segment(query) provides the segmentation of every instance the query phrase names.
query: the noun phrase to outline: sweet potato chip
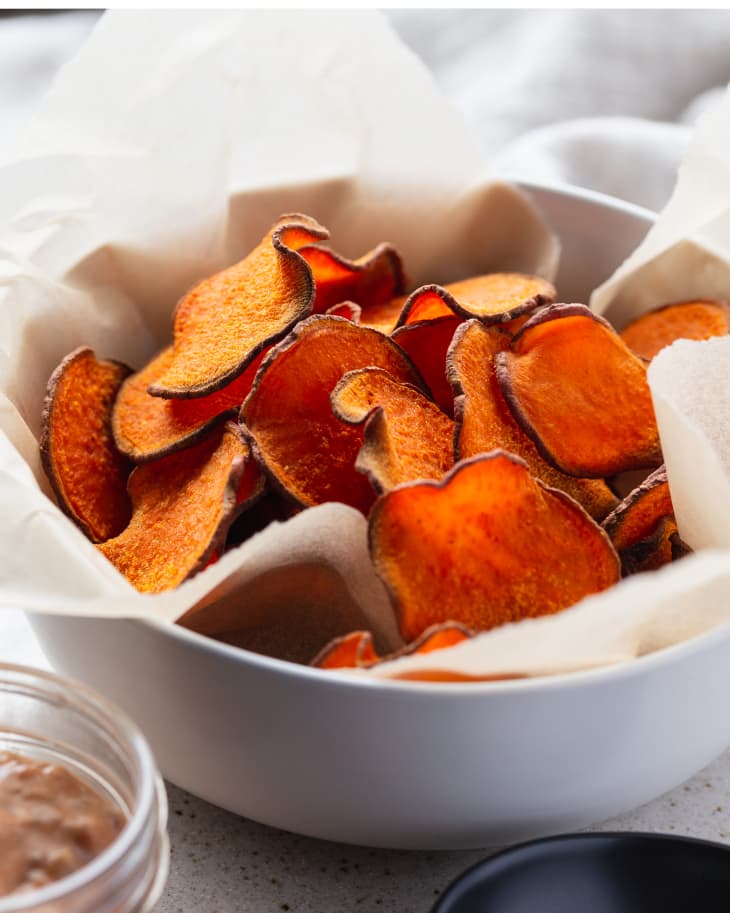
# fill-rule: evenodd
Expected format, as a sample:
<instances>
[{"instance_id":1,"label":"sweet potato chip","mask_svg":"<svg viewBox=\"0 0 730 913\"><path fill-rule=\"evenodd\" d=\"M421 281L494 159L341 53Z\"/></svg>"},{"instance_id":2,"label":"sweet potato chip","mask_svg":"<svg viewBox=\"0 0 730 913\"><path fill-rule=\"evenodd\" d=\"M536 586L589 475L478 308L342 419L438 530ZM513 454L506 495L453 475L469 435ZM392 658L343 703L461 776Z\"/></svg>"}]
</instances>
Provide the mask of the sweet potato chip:
<instances>
[{"instance_id":1,"label":"sweet potato chip","mask_svg":"<svg viewBox=\"0 0 730 913\"><path fill-rule=\"evenodd\" d=\"M665 467L661 466L632 491L605 520L602 525L614 544L620 556L624 575L655 569L687 554L690 550L681 539L677 530Z\"/></svg>"},{"instance_id":2,"label":"sweet potato chip","mask_svg":"<svg viewBox=\"0 0 730 913\"><path fill-rule=\"evenodd\" d=\"M504 333L506 333L511 336L515 336L524 325L528 321L532 315L530 314L526 314L521 316L499 324L499 329Z\"/></svg>"},{"instance_id":3,"label":"sweet potato chip","mask_svg":"<svg viewBox=\"0 0 730 913\"><path fill-rule=\"evenodd\" d=\"M515 418L546 460L564 473L581 477L602 478L632 469L656 466L662 462L659 437L646 375L646 363L631 352L615 331L605 320L579 304L560 304L542 309L529 320L513 339L509 350L501 352L495 358L497 376L505 399Z\"/></svg>"},{"instance_id":4,"label":"sweet potato chip","mask_svg":"<svg viewBox=\"0 0 730 913\"><path fill-rule=\"evenodd\" d=\"M354 323L359 324L362 310L360 305L354 302L348 301L344 301L329 308L325 313L325 315L342 317L349 320Z\"/></svg>"},{"instance_id":5,"label":"sweet potato chip","mask_svg":"<svg viewBox=\"0 0 730 913\"><path fill-rule=\"evenodd\" d=\"M474 277L444 286L429 285L416 290L408 299L398 320L398 326L430 320L453 313L464 319L476 318L487 324L505 323L531 312L555 300L556 291L553 285L542 278L516 273L493 273Z\"/></svg>"},{"instance_id":6,"label":"sweet potato chip","mask_svg":"<svg viewBox=\"0 0 730 913\"><path fill-rule=\"evenodd\" d=\"M454 402L454 395L446 374L446 355L455 331L462 321L460 317L451 315L401 327L392 334L392 338L408 355L419 371L428 386L437 405L449 416L453 416Z\"/></svg>"},{"instance_id":7,"label":"sweet potato chip","mask_svg":"<svg viewBox=\"0 0 730 913\"><path fill-rule=\"evenodd\" d=\"M311 665L323 669L346 668L366 668L412 654L425 654L450 647L474 636L474 632L457 622L447 622L431 627L420 635L417 639L396 652L384 657L379 656L375 650L370 632L364 631L354 631L341 637L335 638L327 644L312 661Z\"/></svg>"},{"instance_id":8,"label":"sweet potato chip","mask_svg":"<svg viewBox=\"0 0 730 913\"><path fill-rule=\"evenodd\" d=\"M136 468L129 477L128 488L133 507L132 519L124 533L97 546L139 591L158 592L175 587L206 566L214 553L222 549L228 528L239 511L257 494L253 490L246 499L239 488L251 451L238 425L229 422L222 428L216 429L201 442L185 450Z\"/></svg>"},{"instance_id":9,"label":"sweet potato chip","mask_svg":"<svg viewBox=\"0 0 730 913\"><path fill-rule=\"evenodd\" d=\"M715 336L727 335L730 331L730 305L724 302L709 300L698 300L666 305L643 315L624 328L620 334L625 343L635 354L650 360L662 349L678 339L702 340Z\"/></svg>"},{"instance_id":10,"label":"sweet potato chip","mask_svg":"<svg viewBox=\"0 0 730 913\"><path fill-rule=\"evenodd\" d=\"M674 516L666 469L663 465L650 475L621 502L604 521L602 526L619 552L650 536L663 518Z\"/></svg>"},{"instance_id":11,"label":"sweet potato chip","mask_svg":"<svg viewBox=\"0 0 730 913\"><path fill-rule=\"evenodd\" d=\"M252 385L257 370L267 350L256 356L243 373L229 384L208 396L191 399L166 399L148 394L148 387L166 372L173 359L173 349L169 347L156 356L147 366L124 382L117 397L112 415L112 428L116 444L120 451L137 463L148 462L189 446L207 435L213 426L237 414Z\"/></svg>"},{"instance_id":12,"label":"sweet potato chip","mask_svg":"<svg viewBox=\"0 0 730 913\"><path fill-rule=\"evenodd\" d=\"M502 451L497 451L461 462L439 483L426 482L406 484L380 497L369 518L369 547L375 568L389 590L404 640L412 640L432 625L453 619L476 631L489 629L507 622L557 612L617 582L621 572L618 557L606 534L573 499L534 480L522 459Z\"/></svg>"},{"instance_id":13,"label":"sweet potato chip","mask_svg":"<svg viewBox=\"0 0 730 913\"><path fill-rule=\"evenodd\" d=\"M368 366L380 367L390 372L396 379L421 387L421 379L403 351L387 337L376 331L356 325L345 319L323 315L315 315L298 324L294 331L266 357L240 415L250 434L259 460L276 484L299 506L308 506L329 501L339 501L367 512L374 498L374 493L367 479L355 470L355 461L363 440L363 427L344 424L332 413L330 394L341 377L349 371Z\"/></svg>"},{"instance_id":14,"label":"sweet potato chip","mask_svg":"<svg viewBox=\"0 0 730 913\"><path fill-rule=\"evenodd\" d=\"M240 475L236 492L236 505L235 518L239 518L242 513L261 501L266 493L266 478L263 471L250 452L250 446L246 440L246 458L243 471ZM245 440L245 436L239 426L235 424L237 435Z\"/></svg>"},{"instance_id":15,"label":"sweet potato chip","mask_svg":"<svg viewBox=\"0 0 730 913\"><path fill-rule=\"evenodd\" d=\"M440 479L453 464L454 422L416 387L396 381L391 374L381 368L364 368L347 373L338 383L331 394L332 410L338 418L351 425L364 425L364 441L356 459L355 468L367 476L378 493L389 490L402 483L422 479Z\"/></svg>"},{"instance_id":16,"label":"sweet potato chip","mask_svg":"<svg viewBox=\"0 0 730 913\"><path fill-rule=\"evenodd\" d=\"M315 296L314 282L310 268L297 250L327 237L327 231L305 215L287 215L281 217L257 247L239 263L201 282L181 299L175 311L173 357L167 369L150 387L150 393L159 397L182 398L206 396L220 389L238 377L261 351L286 335L296 323L311 312Z\"/></svg>"},{"instance_id":17,"label":"sweet potato chip","mask_svg":"<svg viewBox=\"0 0 730 913\"><path fill-rule=\"evenodd\" d=\"M679 557L684 553L684 545L679 537L675 521L670 517L665 517L658 522L652 533L645 538L636 542L620 552L623 576L655 570Z\"/></svg>"},{"instance_id":18,"label":"sweet potato chip","mask_svg":"<svg viewBox=\"0 0 730 913\"><path fill-rule=\"evenodd\" d=\"M387 657L387 661L403 656L417 654L425 654L453 646L474 636L474 632L462 624L452 621L448 621L429 628L413 641L406 645L397 655Z\"/></svg>"},{"instance_id":19,"label":"sweet potato chip","mask_svg":"<svg viewBox=\"0 0 730 913\"><path fill-rule=\"evenodd\" d=\"M359 259L351 261L328 249L314 246L301 247L300 253L312 270L316 291L313 313L325 313L340 302L351 301L366 307L376 307L388 302L405 291L405 279L402 261L393 245L382 243Z\"/></svg>"},{"instance_id":20,"label":"sweet potato chip","mask_svg":"<svg viewBox=\"0 0 730 913\"><path fill-rule=\"evenodd\" d=\"M374 647L371 633L367 631L355 631L330 641L317 655L312 661L310 665L323 669L366 667L379 659Z\"/></svg>"},{"instance_id":21,"label":"sweet potato chip","mask_svg":"<svg viewBox=\"0 0 730 913\"><path fill-rule=\"evenodd\" d=\"M535 445L516 422L503 397L495 372L495 355L509 347L511 337L501 327L486 327L478 321L474 320L463 324L457 329L447 356L447 371L455 397L455 417L456 421L455 452L456 461L496 449L510 451L524 459L533 475L550 487L558 488L577 500L595 520L601 521L617 506L618 500L605 482L598 479L582 479L564 474L543 460ZM399 334L410 329L406 328L393 336L400 340Z\"/></svg>"},{"instance_id":22,"label":"sweet potato chip","mask_svg":"<svg viewBox=\"0 0 730 913\"><path fill-rule=\"evenodd\" d=\"M387 335L391 334L395 328L404 305L408 296L403 295L377 305L370 304L367 308L362 308L359 321L361 325L377 330Z\"/></svg>"},{"instance_id":23,"label":"sweet potato chip","mask_svg":"<svg viewBox=\"0 0 730 913\"><path fill-rule=\"evenodd\" d=\"M397 328L411 324L419 323L451 316L457 316L464 319L464 315L457 312L458 304L446 289L434 284L430 284L417 289L409 296L404 304L396 323Z\"/></svg>"},{"instance_id":24,"label":"sweet potato chip","mask_svg":"<svg viewBox=\"0 0 730 913\"><path fill-rule=\"evenodd\" d=\"M40 451L44 468L61 508L93 542L101 542L122 532L131 517L131 505L125 488L131 465L115 448L111 430L111 411L120 386L130 372L129 367L114 361L98 361L90 348L82 347L69 354L53 372L48 384L41 424Z\"/></svg>"},{"instance_id":25,"label":"sweet potato chip","mask_svg":"<svg viewBox=\"0 0 730 913\"><path fill-rule=\"evenodd\" d=\"M448 284L445 288L457 302L465 317L476 317L485 322L490 322L494 318L499 318L499 322L510 321L555 301L556 289L551 283L540 277L516 273L491 273Z\"/></svg>"}]
</instances>

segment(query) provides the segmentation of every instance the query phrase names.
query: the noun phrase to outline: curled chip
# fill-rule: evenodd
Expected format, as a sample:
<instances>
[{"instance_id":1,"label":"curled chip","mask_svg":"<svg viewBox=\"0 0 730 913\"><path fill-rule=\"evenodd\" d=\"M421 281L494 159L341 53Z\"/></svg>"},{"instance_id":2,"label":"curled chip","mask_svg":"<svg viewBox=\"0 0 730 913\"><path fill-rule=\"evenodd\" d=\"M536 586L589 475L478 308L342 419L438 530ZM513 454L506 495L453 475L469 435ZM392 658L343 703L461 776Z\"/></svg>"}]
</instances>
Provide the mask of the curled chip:
<instances>
[{"instance_id":1,"label":"curled chip","mask_svg":"<svg viewBox=\"0 0 730 913\"><path fill-rule=\"evenodd\" d=\"M603 480L578 478L564 474L543 460L534 444L517 423L504 400L495 372L495 355L509 347L511 337L500 327L486 327L477 320L462 323L456 332L447 356L447 371L455 396L455 455L457 461L496 449L508 450L524 459L533 474L548 486L560 489L574 498L595 520L602 520L618 505L618 500ZM409 327L394 334L396 339Z\"/></svg>"},{"instance_id":2,"label":"curled chip","mask_svg":"<svg viewBox=\"0 0 730 913\"><path fill-rule=\"evenodd\" d=\"M322 649L312 661L310 665L323 669L366 667L378 661L379 657L374 648L371 632L366 631L355 631L343 636L333 639Z\"/></svg>"},{"instance_id":3,"label":"curled chip","mask_svg":"<svg viewBox=\"0 0 730 913\"><path fill-rule=\"evenodd\" d=\"M98 361L90 348L82 347L69 354L53 372L48 384L41 423L40 451L43 465L61 508L93 542L101 542L121 532L129 522L131 507L125 485L132 466L115 448L111 428L111 411L120 386L130 372L129 367L114 361Z\"/></svg>"},{"instance_id":4,"label":"curled chip","mask_svg":"<svg viewBox=\"0 0 730 913\"><path fill-rule=\"evenodd\" d=\"M371 305L361 310L359 321L362 325L379 331L387 335L392 334L408 296L403 295L378 305Z\"/></svg>"},{"instance_id":5,"label":"curled chip","mask_svg":"<svg viewBox=\"0 0 730 913\"><path fill-rule=\"evenodd\" d=\"M474 277L444 286L429 285L416 290L408 299L398 320L398 326L434 319L454 313L464 319L476 318L487 324L509 322L554 301L556 293L554 286L542 278L516 273L493 273Z\"/></svg>"},{"instance_id":6,"label":"curled chip","mask_svg":"<svg viewBox=\"0 0 730 913\"><path fill-rule=\"evenodd\" d=\"M341 377L349 371L368 366L380 367L391 373L396 380L422 386L418 374L403 351L387 337L376 331L356 325L345 319L323 315L315 315L298 324L288 338L270 352L263 363L241 413L241 419L250 433L259 461L280 489L301 507L338 500L366 512L374 499L374 493L367 479L355 470L355 461L363 441L363 427L345 424L332 414L330 394Z\"/></svg>"},{"instance_id":7,"label":"curled chip","mask_svg":"<svg viewBox=\"0 0 730 913\"><path fill-rule=\"evenodd\" d=\"M463 315L457 312L458 305L454 298L442 287L434 284L420 287L410 295L404 304L396 324L397 329L404 326L433 320L450 316L460 316L463 320Z\"/></svg>"},{"instance_id":8,"label":"curled chip","mask_svg":"<svg viewBox=\"0 0 730 913\"><path fill-rule=\"evenodd\" d=\"M372 562L388 589L404 640L412 640L432 625L451 620L478 631L526 618L557 612L617 582L621 572L618 557L606 534L571 497L545 486L531 476L523 460L500 450L459 463L440 483L426 482L406 484L380 497L369 518L369 539Z\"/></svg>"},{"instance_id":9,"label":"curled chip","mask_svg":"<svg viewBox=\"0 0 730 913\"><path fill-rule=\"evenodd\" d=\"M602 525L619 552L627 548L652 534L660 521L665 517L673 517L674 513L665 465L661 465L625 498L621 502L604 521Z\"/></svg>"},{"instance_id":10,"label":"curled chip","mask_svg":"<svg viewBox=\"0 0 730 913\"><path fill-rule=\"evenodd\" d=\"M625 343L635 354L650 360L662 349L678 339L702 340L715 336L727 335L730 331L730 305L722 301L704 300L697 300L666 305L643 315L625 327L620 334Z\"/></svg>"},{"instance_id":11,"label":"curled chip","mask_svg":"<svg viewBox=\"0 0 730 913\"><path fill-rule=\"evenodd\" d=\"M610 325L583 305L561 304L544 308L530 319L512 340L509 350L501 352L495 356L497 376L506 402L521 427L534 442L543 458L563 472L580 477L602 478L632 469L656 466L662 462L659 437L646 375L646 363L632 353Z\"/></svg>"},{"instance_id":12,"label":"curled chip","mask_svg":"<svg viewBox=\"0 0 730 913\"><path fill-rule=\"evenodd\" d=\"M167 369L150 387L150 393L159 397L182 398L206 396L222 388L241 374L262 350L285 336L296 323L311 312L315 291L311 269L297 250L327 237L327 231L307 215L287 215L281 217L257 247L239 263L201 282L183 297L177 306L174 318L173 358Z\"/></svg>"},{"instance_id":13,"label":"curled chip","mask_svg":"<svg viewBox=\"0 0 730 913\"><path fill-rule=\"evenodd\" d=\"M404 656L416 654L425 654L450 647L469 639L474 636L474 632L459 622L448 621L429 628L413 641L405 646L401 651L393 656L386 657L390 660Z\"/></svg>"},{"instance_id":14,"label":"curled chip","mask_svg":"<svg viewBox=\"0 0 730 913\"><path fill-rule=\"evenodd\" d=\"M384 657L379 656L375 650L370 632L364 631L355 631L332 640L322 649L312 661L311 665L323 669L346 668L367 668L413 654L425 654L450 647L474 636L474 632L457 622L447 622L431 627L416 639L396 652Z\"/></svg>"},{"instance_id":15,"label":"curled chip","mask_svg":"<svg viewBox=\"0 0 730 913\"><path fill-rule=\"evenodd\" d=\"M325 248L306 246L299 251L312 270L316 291L313 313L324 313L343 301L352 301L366 308L382 306L405 291L405 279L402 261L394 246L383 243L356 261L349 260Z\"/></svg>"},{"instance_id":16,"label":"curled chip","mask_svg":"<svg viewBox=\"0 0 730 913\"><path fill-rule=\"evenodd\" d=\"M638 541L619 552L624 576L655 570L687 554L690 550L680 538L674 518L665 517L659 521L653 532L644 539Z\"/></svg>"},{"instance_id":17,"label":"curled chip","mask_svg":"<svg viewBox=\"0 0 730 913\"><path fill-rule=\"evenodd\" d=\"M325 313L330 316L335 316L342 317L349 320L354 323L359 324L362 310L360 305L354 302L348 301L344 301L329 308Z\"/></svg>"},{"instance_id":18,"label":"curled chip","mask_svg":"<svg viewBox=\"0 0 730 913\"><path fill-rule=\"evenodd\" d=\"M449 416L453 416L454 402L454 395L446 374L446 356L455 331L462 321L460 317L450 315L401 327L393 333L392 338L409 356L428 386L437 405Z\"/></svg>"},{"instance_id":19,"label":"curled chip","mask_svg":"<svg viewBox=\"0 0 730 913\"><path fill-rule=\"evenodd\" d=\"M207 565L214 554L222 550L228 528L235 516L260 494L262 483L258 472L246 473L250 490L242 491L241 482L251 457L249 448L238 425L229 422L222 428L216 429L203 441L185 450L136 468L129 477L128 488L133 507L132 519L124 532L98 546L103 553L136 588L143 592L158 592L175 587Z\"/></svg>"},{"instance_id":20,"label":"curled chip","mask_svg":"<svg viewBox=\"0 0 730 913\"><path fill-rule=\"evenodd\" d=\"M173 359L173 349L169 347L156 356L144 369L128 378L121 387L112 414L112 428L116 444L120 451L137 463L159 458L191 445L206 436L213 426L237 414L252 385L257 370L266 352L259 354L239 377L218 391L207 396L193 399L166 399L148 394L148 387L166 372Z\"/></svg>"},{"instance_id":21,"label":"curled chip","mask_svg":"<svg viewBox=\"0 0 730 913\"><path fill-rule=\"evenodd\" d=\"M677 530L665 466L661 466L628 495L603 522L603 528L611 539L620 556L625 574L654 569L679 557L686 553L687 548L681 540Z\"/></svg>"},{"instance_id":22,"label":"curled chip","mask_svg":"<svg viewBox=\"0 0 730 913\"><path fill-rule=\"evenodd\" d=\"M355 468L367 476L378 493L389 490L400 484L418 479L440 479L453 464L454 422L417 388L397 381L385 370L378 368L363 368L348 373L339 381L331 395L332 411L345 423L364 426L364 442L357 456Z\"/></svg>"}]
</instances>

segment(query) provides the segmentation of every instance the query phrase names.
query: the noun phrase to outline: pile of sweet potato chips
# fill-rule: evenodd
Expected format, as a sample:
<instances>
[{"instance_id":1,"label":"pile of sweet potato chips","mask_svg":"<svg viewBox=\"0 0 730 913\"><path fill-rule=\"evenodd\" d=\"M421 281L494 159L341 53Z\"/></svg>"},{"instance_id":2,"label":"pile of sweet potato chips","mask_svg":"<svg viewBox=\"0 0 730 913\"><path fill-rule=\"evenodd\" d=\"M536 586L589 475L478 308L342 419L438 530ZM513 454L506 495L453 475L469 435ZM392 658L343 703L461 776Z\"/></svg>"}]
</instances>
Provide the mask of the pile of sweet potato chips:
<instances>
[{"instance_id":1,"label":"pile of sweet potato chips","mask_svg":"<svg viewBox=\"0 0 730 913\"><path fill-rule=\"evenodd\" d=\"M328 231L305 215L284 215L243 261L197 284L176 306L171 344L137 371L81 348L66 357L50 378L42 422L41 450L44 466L62 508L138 590L152 593L175 587L275 519L330 501L347 503L368 517L370 558L389 593L407 653L440 649L501 624L559 611L633 573L655 569L687 552L676 526L646 374L649 359L677 338L699 339L730 332L730 307L719 301L693 301L659 307L619 332L582 304L555 304L556 290L544 279L513 273L490 274L409 291L400 255L386 243L352 262L323 246ZM356 631L324 646L312 663L323 668L366 667L381 661L369 631Z\"/></svg>"}]
</instances>

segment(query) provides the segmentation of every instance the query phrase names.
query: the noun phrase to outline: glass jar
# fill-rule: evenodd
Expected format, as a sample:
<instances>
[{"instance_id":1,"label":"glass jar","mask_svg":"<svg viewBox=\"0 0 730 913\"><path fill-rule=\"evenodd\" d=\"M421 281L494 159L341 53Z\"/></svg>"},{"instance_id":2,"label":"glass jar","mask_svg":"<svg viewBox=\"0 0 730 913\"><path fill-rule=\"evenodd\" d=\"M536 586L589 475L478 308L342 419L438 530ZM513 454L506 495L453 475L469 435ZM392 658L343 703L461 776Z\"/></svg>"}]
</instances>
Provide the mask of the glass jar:
<instances>
[{"instance_id":1,"label":"glass jar","mask_svg":"<svg viewBox=\"0 0 730 913\"><path fill-rule=\"evenodd\" d=\"M121 711L89 688L53 674L0 663L0 750L63 766L121 808L127 821L109 847L76 872L48 885L25 893L0 898L0 913L147 913L158 899L168 874L169 846L166 832L167 808L165 789L148 745L138 729Z\"/></svg>"}]
</instances>

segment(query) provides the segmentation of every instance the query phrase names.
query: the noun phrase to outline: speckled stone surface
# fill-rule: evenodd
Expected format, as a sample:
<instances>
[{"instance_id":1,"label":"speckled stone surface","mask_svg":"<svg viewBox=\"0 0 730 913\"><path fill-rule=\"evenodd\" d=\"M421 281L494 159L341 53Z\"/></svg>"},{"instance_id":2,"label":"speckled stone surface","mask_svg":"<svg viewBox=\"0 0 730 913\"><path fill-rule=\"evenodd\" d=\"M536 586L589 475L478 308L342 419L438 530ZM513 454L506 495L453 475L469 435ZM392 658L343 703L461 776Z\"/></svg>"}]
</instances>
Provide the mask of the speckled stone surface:
<instances>
[{"instance_id":1,"label":"speckled stone surface","mask_svg":"<svg viewBox=\"0 0 730 913\"><path fill-rule=\"evenodd\" d=\"M171 870L168 885L154 913L372 913L428 913L441 892L460 872L498 848L452 852L422 852L367 849L329 843L281 832L232 815L195 798L173 786L167 786L170 805ZM730 749L690 781L658 799L630 813L605 822L590 830L623 830L673 833L730 843Z\"/></svg>"}]
</instances>

